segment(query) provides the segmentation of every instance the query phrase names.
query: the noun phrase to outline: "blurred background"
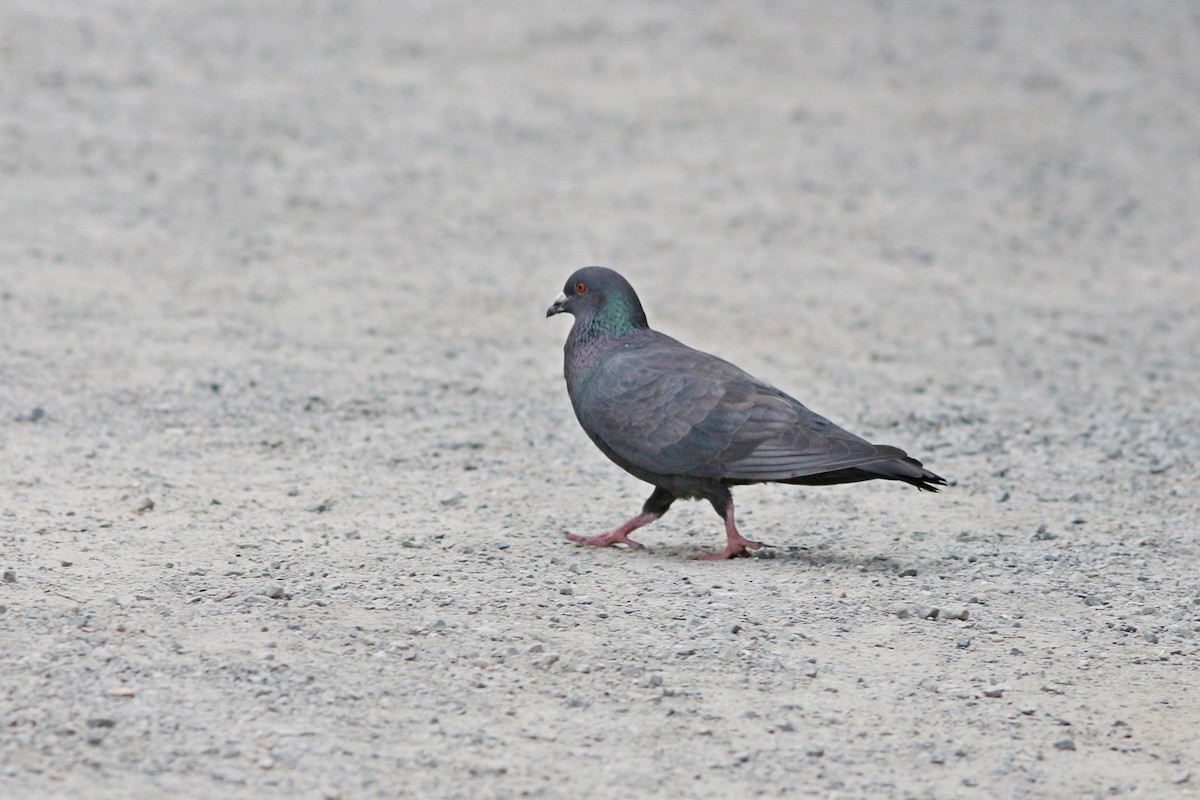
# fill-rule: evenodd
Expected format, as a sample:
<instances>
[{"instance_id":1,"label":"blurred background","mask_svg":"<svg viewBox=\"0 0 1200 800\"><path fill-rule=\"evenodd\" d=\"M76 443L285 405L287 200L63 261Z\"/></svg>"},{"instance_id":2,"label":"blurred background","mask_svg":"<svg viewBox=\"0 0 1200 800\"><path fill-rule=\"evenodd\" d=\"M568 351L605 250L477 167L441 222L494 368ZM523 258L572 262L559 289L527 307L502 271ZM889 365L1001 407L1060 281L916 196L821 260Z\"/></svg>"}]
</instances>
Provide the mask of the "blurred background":
<instances>
[{"instance_id":1,"label":"blurred background","mask_svg":"<svg viewBox=\"0 0 1200 800\"><path fill-rule=\"evenodd\" d=\"M25 413L84 389L81 409L138 407L159 392L264 379L288 395L314 394L351 364L428 389L469 371L468 384L514 385L557 393L559 327L540 316L571 270L593 262L621 269L640 291L654 325L742 364L840 421L876 428L901 424L900 407L938 429L969 420L954 439L920 442L925 450L964 439L999 449L1012 434L1065 423L1076 436L1101 414L1109 452L1147 425L1162 381L1196 382L1200 177L1200 13L1194 3L674 3L254 2L11 2L0 11L0 276L6 413ZM549 394L556 426L571 424L561 396ZM1179 450L1164 441L1143 455L1157 464ZM46 326L79 339L60 347L44 337ZM453 361L461 351L477 354L469 368ZM898 384L915 393L895 406Z\"/></svg>"}]
</instances>

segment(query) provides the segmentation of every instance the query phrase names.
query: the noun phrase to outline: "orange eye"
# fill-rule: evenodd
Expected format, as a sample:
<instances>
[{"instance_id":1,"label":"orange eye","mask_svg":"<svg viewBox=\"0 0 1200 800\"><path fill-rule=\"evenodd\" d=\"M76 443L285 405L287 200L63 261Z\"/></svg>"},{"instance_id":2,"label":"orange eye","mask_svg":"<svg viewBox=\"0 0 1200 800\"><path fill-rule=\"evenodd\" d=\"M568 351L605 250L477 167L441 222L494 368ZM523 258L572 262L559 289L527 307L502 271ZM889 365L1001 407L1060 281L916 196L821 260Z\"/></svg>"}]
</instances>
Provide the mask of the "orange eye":
<instances>
[{"instance_id":1,"label":"orange eye","mask_svg":"<svg viewBox=\"0 0 1200 800\"><path fill-rule=\"evenodd\" d=\"M579 281L575 286L575 290L577 294L584 294L587 290L587 286L585 282Z\"/></svg>"}]
</instances>

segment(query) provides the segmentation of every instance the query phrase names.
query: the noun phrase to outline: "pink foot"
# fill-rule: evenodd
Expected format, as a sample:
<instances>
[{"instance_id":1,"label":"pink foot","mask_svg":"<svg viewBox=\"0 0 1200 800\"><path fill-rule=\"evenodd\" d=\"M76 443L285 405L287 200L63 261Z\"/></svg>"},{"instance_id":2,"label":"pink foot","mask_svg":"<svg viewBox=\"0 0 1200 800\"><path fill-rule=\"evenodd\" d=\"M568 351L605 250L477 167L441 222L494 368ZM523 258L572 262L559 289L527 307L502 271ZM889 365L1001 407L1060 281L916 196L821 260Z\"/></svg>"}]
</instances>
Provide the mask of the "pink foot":
<instances>
[{"instance_id":1,"label":"pink foot","mask_svg":"<svg viewBox=\"0 0 1200 800\"><path fill-rule=\"evenodd\" d=\"M748 550L755 550L762 547L763 543L745 539L737 530L734 518L734 508L731 498L726 505L724 516L727 538L727 545L724 550L717 552L704 554L696 558L700 560L724 560L740 556L748 555Z\"/></svg>"},{"instance_id":2,"label":"pink foot","mask_svg":"<svg viewBox=\"0 0 1200 800\"><path fill-rule=\"evenodd\" d=\"M629 533L659 518L661 514L644 511L614 530L591 536L584 536L567 532L565 535L568 540L591 546L602 547L620 543L634 550L641 549L642 545L628 538Z\"/></svg>"},{"instance_id":3,"label":"pink foot","mask_svg":"<svg viewBox=\"0 0 1200 800\"><path fill-rule=\"evenodd\" d=\"M738 535L736 540L731 538L727 546L724 550L717 552L703 554L697 557L698 560L723 560L741 556L749 556L748 550L756 550L762 547L764 543L747 540Z\"/></svg>"},{"instance_id":4,"label":"pink foot","mask_svg":"<svg viewBox=\"0 0 1200 800\"><path fill-rule=\"evenodd\" d=\"M584 536L568 532L564 536L571 541L595 547L603 547L615 544L624 544L631 549L640 549L644 546L632 540L620 529L590 536Z\"/></svg>"}]
</instances>

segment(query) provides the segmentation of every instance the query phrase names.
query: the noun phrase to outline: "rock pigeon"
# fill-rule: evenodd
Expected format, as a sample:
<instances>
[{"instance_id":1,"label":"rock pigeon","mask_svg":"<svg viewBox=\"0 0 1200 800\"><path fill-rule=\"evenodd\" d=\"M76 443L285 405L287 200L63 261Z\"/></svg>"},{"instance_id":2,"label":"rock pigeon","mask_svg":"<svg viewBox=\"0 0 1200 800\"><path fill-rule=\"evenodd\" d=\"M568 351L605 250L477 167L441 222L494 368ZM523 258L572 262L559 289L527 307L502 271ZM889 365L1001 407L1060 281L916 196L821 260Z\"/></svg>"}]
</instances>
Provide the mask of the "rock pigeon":
<instances>
[{"instance_id":1,"label":"rock pigeon","mask_svg":"<svg viewBox=\"0 0 1200 800\"><path fill-rule=\"evenodd\" d=\"M701 556L705 559L728 559L763 546L744 538L736 527L730 486L770 482L809 485L826 485L880 479L901 481L934 493L947 482L897 447L870 443L814 413L789 395L717 357L691 348L650 328L636 292L620 274L608 268L592 266L575 271L546 313L547 317L566 312L575 317L565 345L564 373L570 399L581 426L599 449L618 466L655 487L639 514L611 531L590 536L567 533L569 540L598 547L621 543L635 550L642 546L628 537L631 532L663 516L676 499L706 499L723 520L728 543L723 550Z\"/></svg>"}]
</instances>

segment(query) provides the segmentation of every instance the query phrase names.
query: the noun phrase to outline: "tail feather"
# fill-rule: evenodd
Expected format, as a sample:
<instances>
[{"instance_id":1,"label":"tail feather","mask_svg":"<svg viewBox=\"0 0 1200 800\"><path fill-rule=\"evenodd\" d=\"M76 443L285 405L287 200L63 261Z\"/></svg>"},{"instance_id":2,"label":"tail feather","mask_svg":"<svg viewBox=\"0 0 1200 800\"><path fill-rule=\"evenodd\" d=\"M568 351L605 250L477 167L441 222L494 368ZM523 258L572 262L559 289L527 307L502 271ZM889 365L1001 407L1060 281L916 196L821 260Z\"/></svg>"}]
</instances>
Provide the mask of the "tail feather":
<instances>
[{"instance_id":1,"label":"tail feather","mask_svg":"<svg viewBox=\"0 0 1200 800\"><path fill-rule=\"evenodd\" d=\"M857 466L777 481L781 483L803 485L832 485L881 479L901 481L925 491L938 492L940 486L948 485L947 480L927 469L919 461L907 456Z\"/></svg>"},{"instance_id":2,"label":"tail feather","mask_svg":"<svg viewBox=\"0 0 1200 800\"><path fill-rule=\"evenodd\" d=\"M860 469L882 479L903 481L924 491L939 492L938 487L947 485L947 480L922 466L921 462L911 457L906 457L864 465Z\"/></svg>"}]
</instances>

